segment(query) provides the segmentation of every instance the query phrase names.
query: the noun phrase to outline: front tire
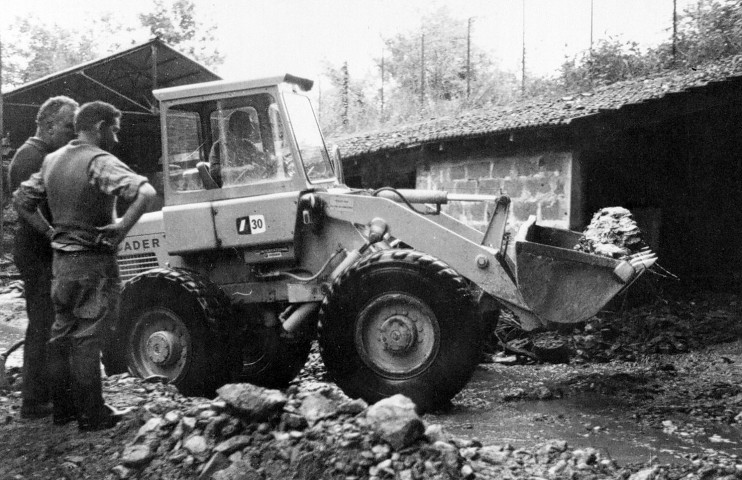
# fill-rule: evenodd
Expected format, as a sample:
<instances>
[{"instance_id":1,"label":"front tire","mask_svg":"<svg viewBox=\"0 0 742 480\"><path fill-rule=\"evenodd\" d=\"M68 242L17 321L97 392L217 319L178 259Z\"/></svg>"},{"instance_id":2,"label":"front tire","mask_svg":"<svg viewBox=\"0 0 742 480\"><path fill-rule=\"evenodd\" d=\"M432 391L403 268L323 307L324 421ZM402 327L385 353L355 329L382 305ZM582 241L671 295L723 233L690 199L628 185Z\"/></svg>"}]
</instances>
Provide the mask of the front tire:
<instances>
[{"instance_id":1,"label":"front tire","mask_svg":"<svg viewBox=\"0 0 742 480\"><path fill-rule=\"evenodd\" d=\"M400 392L413 400L421 412L444 406L468 381L478 363L481 347L481 317L463 278L441 261L420 252L394 249L381 251L368 256L337 279L322 307L319 340L322 357L330 375L346 394L373 402Z\"/></svg>"}]
</instances>

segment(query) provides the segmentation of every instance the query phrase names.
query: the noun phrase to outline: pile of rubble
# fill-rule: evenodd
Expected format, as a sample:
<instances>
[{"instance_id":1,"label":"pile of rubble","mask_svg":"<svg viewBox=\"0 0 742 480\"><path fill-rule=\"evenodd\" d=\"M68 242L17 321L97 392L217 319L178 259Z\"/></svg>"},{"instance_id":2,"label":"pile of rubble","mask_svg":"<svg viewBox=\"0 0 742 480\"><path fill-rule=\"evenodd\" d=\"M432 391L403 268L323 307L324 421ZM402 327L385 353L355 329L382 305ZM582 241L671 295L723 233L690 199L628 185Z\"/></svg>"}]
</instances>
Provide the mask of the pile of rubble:
<instances>
[{"instance_id":1,"label":"pile of rubble","mask_svg":"<svg viewBox=\"0 0 742 480\"><path fill-rule=\"evenodd\" d=\"M284 392L265 389L248 384L229 384L218 390L219 396L214 400L183 398L169 385L149 385L149 401L142 406L136 419L130 421L141 425L133 438L123 449L108 479L143 478L192 478L222 480L283 478L304 479L330 478L359 479L429 479L562 478L628 478L630 471L618 467L613 461L592 448L573 450L563 441L550 441L532 449L515 449L510 446L484 446L476 440L451 437L438 425L425 425L415 411L414 403L400 394L369 406L363 401L340 396L331 388L310 392L300 392L296 386ZM140 382L131 378L121 378L122 382Z\"/></svg>"},{"instance_id":2,"label":"pile of rubble","mask_svg":"<svg viewBox=\"0 0 742 480\"><path fill-rule=\"evenodd\" d=\"M582 252L601 255L619 259L626 257L646 246L641 237L641 231L634 220L630 211L622 207L608 207L597 211L574 249Z\"/></svg>"}]
</instances>

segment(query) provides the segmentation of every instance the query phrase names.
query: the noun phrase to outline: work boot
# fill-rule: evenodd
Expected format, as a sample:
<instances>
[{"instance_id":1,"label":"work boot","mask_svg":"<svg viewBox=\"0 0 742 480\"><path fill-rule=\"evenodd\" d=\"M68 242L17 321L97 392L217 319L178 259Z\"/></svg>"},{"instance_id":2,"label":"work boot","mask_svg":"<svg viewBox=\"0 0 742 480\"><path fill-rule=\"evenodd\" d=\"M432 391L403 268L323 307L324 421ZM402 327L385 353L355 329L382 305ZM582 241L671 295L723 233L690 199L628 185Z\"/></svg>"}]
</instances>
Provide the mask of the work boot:
<instances>
[{"instance_id":1,"label":"work boot","mask_svg":"<svg viewBox=\"0 0 742 480\"><path fill-rule=\"evenodd\" d=\"M64 425L76 419L77 416L71 390L67 389L60 392L54 392L53 399L53 410L52 414L53 418L53 424L59 426Z\"/></svg>"},{"instance_id":2,"label":"work boot","mask_svg":"<svg viewBox=\"0 0 742 480\"><path fill-rule=\"evenodd\" d=\"M49 403L39 403L23 402L20 410L20 414L21 418L28 419L38 419L46 417L52 414L52 405Z\"/></svg>"},{"instance_id":3,"label":"work boot","mask_svg":"<svg viewBox=\"0 0 742 480\"><path fill-rule=\"evenodd\" d=\"M108 405L103 405L103 407L95 416L90 416L82 414L78 416L78 426L79 430L84 432L93 431L97 431L111 428L118 424L119 422L128 411L119 411Z\"/></svg>"}]
</instances>

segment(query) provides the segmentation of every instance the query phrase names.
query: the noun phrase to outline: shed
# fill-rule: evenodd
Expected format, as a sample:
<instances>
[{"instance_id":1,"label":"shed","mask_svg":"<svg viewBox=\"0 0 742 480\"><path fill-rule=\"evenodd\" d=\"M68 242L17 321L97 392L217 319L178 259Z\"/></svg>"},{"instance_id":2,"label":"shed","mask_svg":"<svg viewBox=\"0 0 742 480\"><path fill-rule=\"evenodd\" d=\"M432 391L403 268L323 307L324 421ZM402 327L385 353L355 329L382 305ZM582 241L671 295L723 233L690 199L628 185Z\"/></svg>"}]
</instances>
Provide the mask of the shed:
<instances>
[{"instance_id":1,"label":"shed","mask_svg":"<svg viewBox=\"0 0 742 480\"><path fill-rule=\"evenodd\" d=\"M153 89L217 80L221 78L204 66L182 54L159 39L155 38L149 41L106 57L79 65L42 78L3 93L4 127L10 138L11 147L15 149L35 132L35 117L39 107L47 98L58 95L67 95L81 103L100 100L113 104L123 112L121 142L113 153L140 173L148 176L155 187L161 192L160 135L160 124L157 103L152 95Z\"/></svg>"},{"instance_id":2,"label":"shed","mask_svg":"<svg viewBox=\"0 0 742 480\"><path fill-rule=\"evenodd\" d=\"M738 285L742 277L742 215L739 207L742 202L742 58L731 58L692 69L676 70L601 87L588 92L558 98L529 100L335 140L343 154L346 177L351 185L371 188L384 185L439 189L457 192L507 194L512 198L511 223L515 227L533 213L540 222L580 231L600 207L620 205L631 209L650 244L660 255L660 263L688 283L710 282L717 286ZM483 227L491 210L475 204L453 204L446 207L448 213L476 227Z\"/></svg>"}]
</instances>

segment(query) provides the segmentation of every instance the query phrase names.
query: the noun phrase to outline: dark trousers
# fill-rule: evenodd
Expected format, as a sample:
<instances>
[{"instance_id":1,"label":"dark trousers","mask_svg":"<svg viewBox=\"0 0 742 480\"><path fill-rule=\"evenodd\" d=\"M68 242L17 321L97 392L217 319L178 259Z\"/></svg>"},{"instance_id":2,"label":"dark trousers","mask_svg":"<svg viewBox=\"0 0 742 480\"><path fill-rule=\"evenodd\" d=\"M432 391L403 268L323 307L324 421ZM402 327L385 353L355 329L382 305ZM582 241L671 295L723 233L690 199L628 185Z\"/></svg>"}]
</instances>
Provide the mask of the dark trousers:
<instances>
[{"instance_id":1,"label":"dark trousers","mask_svg":"<svg viewBox=\"0 0 742 480\"><path fill-rule=\"evenodd\" d=\"M49 378L47 368L47 361L48 355L47 344L49 340L51 327L54 320L54 310L51 295L51 288L52 266L51 260L31 258L31 254L16 256L16 264L20 272L24 285L28 323L25 335L23 358L23 376L22 393L23 405L31 406L49 402Z\"/></svg>"},{"instance_id":2,"label":"dark trousers","mask_svg":"<svg viewBox=\"0 0 742 480\"><path fill-rule=\"evenodd\" d=\"M104 342L118 316L120 293L120 283L115 255L89 252L78 252L72 253L54 252L52 295L55 312L55 320L51 330L50 351L50 370L52 381L52 398L56 412L69 412L73 409L79 420L94 420L105 413L100 374L100 354Z\"/></svg>"}]
</instances>

